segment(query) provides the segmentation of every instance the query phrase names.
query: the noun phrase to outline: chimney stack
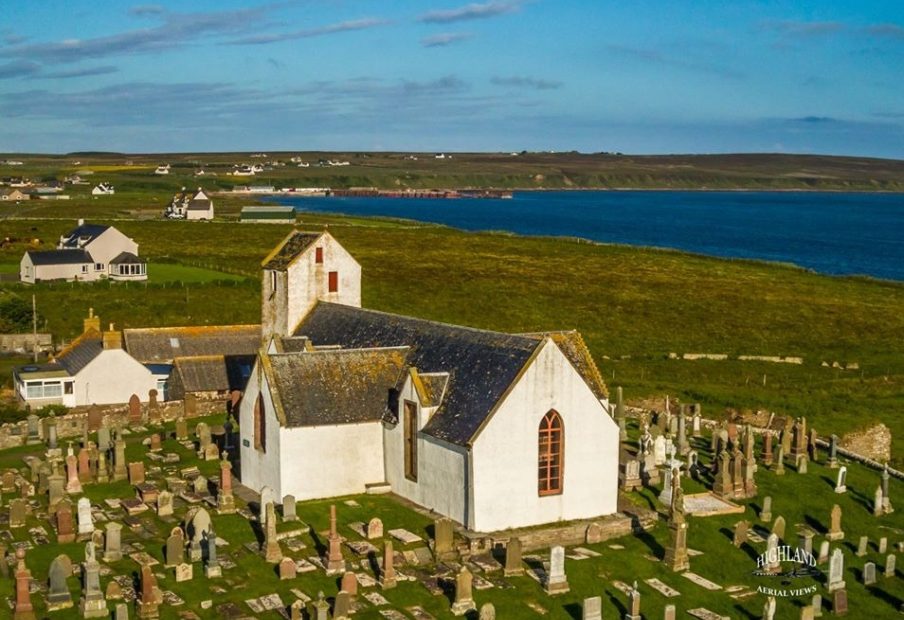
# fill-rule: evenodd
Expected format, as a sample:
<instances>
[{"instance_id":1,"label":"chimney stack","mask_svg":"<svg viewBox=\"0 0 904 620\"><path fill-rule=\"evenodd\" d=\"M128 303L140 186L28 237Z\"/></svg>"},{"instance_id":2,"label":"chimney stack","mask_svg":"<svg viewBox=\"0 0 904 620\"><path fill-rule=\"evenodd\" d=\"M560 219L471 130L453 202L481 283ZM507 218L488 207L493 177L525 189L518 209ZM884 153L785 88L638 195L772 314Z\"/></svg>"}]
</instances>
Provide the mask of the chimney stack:
<instances>
[{"instance_id":1,"label":"chimney stack","mask_svg":"<svg viewBox=\"0 0 904 620\"><path fill-rule=\"evenodd\" d=\"M93 308L89 308L89 313L88 317L83 320L83 333L93 329L99 332L101 331L100 318L94 315Z\"/></svg>"},{"instance_id":2,"label":"chimney stack","mask_svg":"<svg viewBox=\"0 0 904 620\"><path fill-rule=\"evenodd\" d=\"M105 350L110 349L122 349L122 334L114 329L114 324L110 322L109 330L103 333L103 347Z\"/></svg>"},{"instance_id":3,"label":"chimney stack","mask_svg":"<svg viewBox=\"0 0 904 620\"><path fill-rule=\"evenodd\" d=\"M77 221L77 224L79 227L84 225L85 224L85 220L81 218L80 217Z\"/></svg>"}]
</instances>

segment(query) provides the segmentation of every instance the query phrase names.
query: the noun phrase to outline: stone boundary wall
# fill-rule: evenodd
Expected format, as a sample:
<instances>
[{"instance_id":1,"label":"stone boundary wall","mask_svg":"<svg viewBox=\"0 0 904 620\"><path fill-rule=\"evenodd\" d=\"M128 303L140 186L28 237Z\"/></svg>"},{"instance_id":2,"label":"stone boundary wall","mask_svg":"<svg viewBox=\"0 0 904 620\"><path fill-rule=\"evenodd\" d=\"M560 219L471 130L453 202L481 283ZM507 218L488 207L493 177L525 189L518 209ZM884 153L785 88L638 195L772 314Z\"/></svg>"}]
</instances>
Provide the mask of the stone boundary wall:
<instances>
[{"instance_id":1,"label":"stone boundary wall","mask_svg":"<svg viewBox=\"0 0 904 620\"><path fill-rule=\"evenodd\" d=\"M34 351L35 335L28 333L23 334L0 334L0 353L30 353ZM49 333L37 333L37 340L38 350L46 352L52 350L52 335Z\"/></svg>"},{"instance_id":2,"label":"stone boundary wall","mask_svg":"<svg viewBox=\"0 0 904 620\"><path fill-rule=\"evenodd\" d=\"M66 438L81 438L88 418L88 411L96 407L110 426L121 425L128 428L129 404L118 404L116 405L103 405L81 406L70 409L68 414L55 417L57 424L57 436L62 444ZM196 399L193 406L185 407L185 401L166 401L157 404L157 410L162 420L170 421L182 416L189 418L205 416L226 411L227 399ZM0 450L20 446L26 443L28 432L28 423L26 419L17 422L0 425ZM45 416L38 425L39 437L43 442L45 434ZM148 412L148 403L142 403L142 415L146 420Z\"/></svg>"}]
</instances>

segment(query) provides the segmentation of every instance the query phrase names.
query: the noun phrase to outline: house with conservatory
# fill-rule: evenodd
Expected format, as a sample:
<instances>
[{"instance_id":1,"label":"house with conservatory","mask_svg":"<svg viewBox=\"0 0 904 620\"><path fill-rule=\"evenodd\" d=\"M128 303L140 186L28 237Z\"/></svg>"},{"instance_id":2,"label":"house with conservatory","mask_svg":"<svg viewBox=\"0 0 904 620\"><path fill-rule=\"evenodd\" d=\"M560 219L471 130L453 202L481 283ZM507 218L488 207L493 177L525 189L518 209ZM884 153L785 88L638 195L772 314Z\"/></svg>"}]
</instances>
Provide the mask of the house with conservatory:
<instances>
[{"instance_id":1,"label":"house with conservatory","mask_svg":"<svg viewBox=\"0 0 904 620\"><path fill-rule=\"evenodd\" d=\"M122 281L147 280L147 261L138 256L138 244L112 226L88 223L80 219L76 227L61 237L55 250L27 251L20 262L20 281L31 284L43 281L59 280L74 281L92 281L103 279Z\"/></svg>"}]
</instances>

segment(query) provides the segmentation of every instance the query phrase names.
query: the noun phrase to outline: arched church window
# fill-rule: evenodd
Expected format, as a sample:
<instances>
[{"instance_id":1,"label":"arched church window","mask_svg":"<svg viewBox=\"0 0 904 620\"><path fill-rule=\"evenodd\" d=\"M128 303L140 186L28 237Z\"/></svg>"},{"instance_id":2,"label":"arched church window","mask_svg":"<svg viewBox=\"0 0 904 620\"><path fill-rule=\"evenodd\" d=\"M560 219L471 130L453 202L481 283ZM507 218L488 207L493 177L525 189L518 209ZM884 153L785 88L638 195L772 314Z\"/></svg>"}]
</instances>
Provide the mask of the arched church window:
<instances>
[{"instance_id":1,"label":"arched church window","mask_svg":"<svg viewBox=\"0 0 904 620\"><path fill-rule=\"evenodd\" d=\"M538 434L539 441L538 476L538 487L539 495L550 495L562 493L563 467L563 423L560 415L554 410L550 410L540 422Z\"/></svg>"},{"instance_id":2,"label":"arched church window","mask_svg":"<svg viewBox=\"0 0 904 620\"><path fill-rule=\"evenodd\" d=\"M254 407L253 433L254 447L259 450L266 451L266 420L264 408L263 394L259 394Z\"/></svg>"}]
</instances>

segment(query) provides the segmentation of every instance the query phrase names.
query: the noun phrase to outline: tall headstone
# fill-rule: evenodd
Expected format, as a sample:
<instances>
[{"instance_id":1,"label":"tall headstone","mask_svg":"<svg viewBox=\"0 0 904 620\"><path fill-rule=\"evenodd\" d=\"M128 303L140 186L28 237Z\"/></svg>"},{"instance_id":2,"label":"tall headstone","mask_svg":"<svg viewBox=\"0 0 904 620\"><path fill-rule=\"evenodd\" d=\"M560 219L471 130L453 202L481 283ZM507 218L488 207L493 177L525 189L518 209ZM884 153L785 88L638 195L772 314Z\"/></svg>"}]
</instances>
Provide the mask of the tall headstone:
<instances>
[{"instance_id":1,"label":"tall headstone","mask_svg":"<svg viewBox=\"0 0 904 620\"><path fill-rule=\"evenodd\" d=\"M159 618L159 607L162 601L162 594L157 585L156 578L150 565L144 564L141 568L140 577L141 585L140 596L138 604L138 619L146 619Z\"/></svg>"},{"instance_id":2,"label":"tall headstone","mask_svg":"<svg viewBox=\"0 0 904 620\"><path fill-rule=\"evenodd\" d=\"M772 532L776 534L780 540L785 541L786 523L784 517L780 515L775 520L772 527Z\"/></svg>"},{"instance_id":3,"label":"tall headstone","mask_svg":"<svg viewBox=\"0 0 904 620\"><path fill-rule=\"evenodd\" d=\"M747 542L748 532L749 525L747 521L743 520L735 524L733 535L733 545L736 547L740 547Z\"/></svg>"},{"instance_id":4,"label":"tall headstone","mask_svg":"<svg viewBox=\"0 0 904 620\"><path fill-rule=\"evenodd\" d=\"M78 472L78 458L73 454L69 454L66 459L66 466L68 477L66 488L66 492L72 494L78 494L82 492L82 487Z\"/></svg>"},{"instance_id":5,"label":"tall headstone","mask_svg":"<svg viewBox=\"0 0 904 620\"><path fill-rule=\"evenodd\" d=\"M343 576L341 582L341 590L347 592L352 600L356 599L357 595L358 582L357 577L354 572L348 571Z\"/></svg>"},{"instance_id":6,"label":"tall headstone","mask_svg":"<svg viewBox=\"0 0 904 620\"><path fill-rule=\"evenodd\" d=\"M888 469L888 465L887 462L884 466L881 476L881 480L882 502L881 506L883 514L889 514L893 512L893 508L890 501L889 490L889 483L890 477Z\"/></svg>"},{"instance_id":7,"label":"tall headstone","mask_svg":"<svg viewBox=\"0 0 904 620\"><path fill-rule=\"evenodd\" d=\"M78 535L91 535L94 531L93 516L91 510L90 500L86 497L83 497L78 500L77 508L78 520Z\"/></svg>"},{"instance_id":8,"label":"tall headstone","mask_svg":"<svg viewBox=\"0 0 904 620\"><path fill-rule=\"evenodd\" d=\"M832 509L830 516L830 526L825 538L832 541L842 540L844 537L844 533L841 526L842 512L841 507L837 504L835 504Z\"/></svg>"},{"instance_id":9,"label":"tall headstone","mask_svg":"<svg viewBox=\"0 0 904 620\"><path fill-rule=\"evenodd\" d=\"M125 441L119 433L114 442L114 469L112 479L115 481L125 480L128 476L128 472L126 464L125 449Z\"/></svg>"},{"instance_id":10,"label":"tall headstone","mask_svg":"<svg viewBox=\"0 0 904 620\"><path fill-rule=\"evenodd\" d=\"M835 493L842 494L846 492L846 482L847 470L846 466L841 466L838 470L837 478L835 488Z\"/></svg>"},{"instance_id":11,"label":"tall headstone","mask_svg":"<svg viewBox=\"0 0 904 620\"><path fill-rule=\"evenodd\" d=\"M97 447L99 451L104 452L108 451L111 446L111 436L110 427L106 425L102 425L98 430L98 443Z\"/></svg>"},{"instance_id":12,"label":"tall headstone","mask_svg":"<svg viewBox=\"0 0 904 620\"><path fill-rule=\"evenodd\" d=\"M856 557L863 557L867 555L868 551L868 542L869 540L867 536L862 536L859 538L858 547L856 553Z\"/></svg>"},{"instance_id":13,"label":"tall headstone","mask_svg":"<svg viewBox=\"0 0 904 620\"><path fill-rule=\"evenodd\" d=\"M771 574L779 573L781 570L779 553L778 549L779 545L779 537L773 532L767 537L767 546L765 554L765 559L764 572Z\"/></svg>"},{"instance_id":14,"label":"tall headstone","mask_svg":"<svg viewBox=\"0 0 904 620\"><path fill-rule=\"evenodd\" d=\"M680 478L676 468L673 472L673 486L672 501L670 507L668 527L669 527L669 543L666 548L664 561L671 570L679 572L689 569L689 555L687 551L687 522L685 514L684 499Z\"/></svg>"},{"instance_id":15,"label":"tall headstone","mask_svg":"<svg viewBox=\"0 0 904 620\"><path fill-rule=\"evenodd\" d=\"M637 587L637 582L635 581L628 593L628 604L625 616L625 620L642 620L640 609L640 601L641 603L640 593Z\"/></svg>"},{"instance_id":16,"label":"tall headstone","mask_svg":"<svg viewBox=\"0 0 904 620\"><path fill-rule=\"evenodd\" d=\"M328 538L328 553L326 565L327 574L340 574L345 572L345 561L341 552L341 539L338 533L337 526L336 508L335 505L330 505L330 530Z\"/></svg>"},{"instance_id":17,"label":"tall headstone","mask_svg":"<svg viewBox=\"0 0 904 620\"><path fill-rule=\"evenodd\" d=\"M838 439L837 435L833 434L830 439L829 457L827 463L828 467L833 468L838 468L837 448L838 450Z\"/></svg>"},{"instance_id":18,"label":"tall headstone","mask_svg":"<svg viewBox=\"0 0 904 620\"><path fill-rule=\"evenodd\" d=\"M190 522L189 532L191 539L189 550L191 562L202 561L204 553L204 541L211 528L211 519L209 514L206 509L200 508L194 514Z\"/></svg>"},{"instance_id":19,"label":"tall headstone","mask_svg":"<svg viewBox=\"0 0 904 620\"><path fill-rule=\"evenodd\" d=\"M23 527L26 525L27 505L24 499L20 498L16 498L9 501L9 528L13 529Z\"/></svg>"},{"instance_id":20,"label":"tall headstone","mask_svg":"<svg viewBox=\"0 0 904 620\"><path fill-rule=\"evenodd\" d=\"M76 537L74 527L72 512L72 503L67 499L58 503L55 516L57 528L57 539L58 543L62 544L74 542Z\"/></svg>"},{"instance_id":21,"label":"tall headstone","mask_svg":"<svg viewBox=\"0 0 904 620\"><path fill-rule=\"evenodd\" d=\"M784 445L780 445L778 451L774 473L776 475L785 475L784 459L785 453Z\"/></svg>"},{"instance_id":22,"label":"tall headstone","mask_svg":"<svg viewBox=\"0 0 904 620\"><path fill-rule=\"evenodd\" d=\"M219 514L232 514L236 512L236 508L232 485L232 467L228 453L224 450L223 457L220 461L220 481L217 499L217 506Z\"/></svg>"},{"instance_id":23,"label":"tall headstone","mask_svg":"<svg viewBox=\"0 0 904 620\"><path fill-rule=\"evenodd\" d=\"M874 491L873 512L873 516L882 516L883 512L883 495L881 486L877 486L875 493Z\"/></svg>"},{"instance_id":24,"label":"tall headstone","mask_svg":"<svg viewBox=\"0 0 904 620\"><path fill-rule=\"evenodd\" d=\"M217 549L217 537L212 525L206 535L207 555L207 564L205 568L205 574L208 579L222 576L222 568L218 562Z\"/></svg>"},{"instance_id":25,"label":"tall headstone","mask_svg":"<svg viewBox=\"0 0 904 620\"><path fill-rule=\"evenodd\" d=\"M456 616L461 616L467 614L468 612L476 609L476 604L473 598L472 587L473 576L465 565L462 567L456 577L455 586L455 596L451 612Z\"/></svg>"},{"instance_id":26,"label":"tall headstone","mask_svg":"<svg viewBox=\"0 0 904 620\"><path fill-rule=\"evenodd\" d=\"M174 497L173 493L167 490L162 490L158 493L157 500L157 514L161 517L170 516L174 514Z\"/></svg>"},{"instance_id":27,"label":"tall headstone","mask_svg":"<svg viewBox=\"0 0 904 620\"><path fill-rule=\"evenodd\" d=\"M394 553L392 539L387 539L384 543L384 547L383 562L379 579L379 582L383 589L388 589L396 587L397 583L396 573L394 569Z\"/></svg>"},{"instance_id":28,"label":"tall headstone","mask_svg":"<svg viewBox=\"0 0 904 620\"><path fill-rule=\"evenodd\" d=\"M846 588L843 575L844 563L844 559L843 554L840 548L836 548L831 555L830 562L829 575L827 585L828 592L833 592L837 590Z\"/></svg>"},{"instance_id":29,"label":"tall headstone","mask_svg":"<svg viewBox=\"0 0 904 620\"><path fill-rule=\"evenodd\" d=\"M894 577L896 573L896 556L893 554L887 554L884 569L884 577Z\"/></svg>"},{"instance_id":30,"label":"tall headstone","mask_svg":"<svg viewBox=\"0 0 904 620\"><path fill-rule=\"evenodd\" d=\"M85 552L85 561L83 567L83 593L80 603L80 610L83 618L109 618L109 612L103 591L100 586L100 566L95 556L94 542L87 542Z\"/></svg>"},{"instance_id":31,"label":"tall headstone","mask_svg":"<svg viewBox=\"0 0 904 620\"><path fill-rule=\"evenodd\" d=\"M550 558L549 569L546 580L545 587L547 594L554 595L568 592L570 588L565 573L565 551L563 546L553 546L550 552Z\"/></svg>"},{"instance_id":32,"label":"tall headstone","mask_svg":"<svg viewBox=\"0 0 904 620\"><path fill-rule=\"evenodd\" d=\"M340 590L335 597L333 612L333 620L348 620L351 612L351 598L349 593L343 590Z\"/></svg>"},{"instance_id":33,"label":"tall headstone","mask_svg":"<svg viewBox=\"0 0 904 620\"><path fill-rule=\"evenodd\" d=\"M762 620L774 620L776 609L776 600L774 596L768 596L764 604L763 612L762 616Z\"/></svg>"},{"instance_id":34,"label":"tall headstone","mask_svg":"<svg viewBox=\"0 0 904 620\"><path fill-rule=\"evenodd\" d=\"M30 597L31 573L25 562L25 547L19 547L16 551L17 566L15 572L16 587L15 588L15 602L13 620L35 620L34 609Z\"/></svg>"},{"instance_id":35,"label":"tall headstone","mask_svg":"<svg viewBox=\"0 0 904 620\"><path fill-rule=\"evenodd\" d=\"M863 571L863 583L867 586L871 585L875 585L876 581L876 567L875 563L871 562L867 562L864 566Z\"/></svg>"},{"instance_id":36,"label":"tall headstone","mask_svg":"<svg viewBox=\"0 0 904 620\"><path fill-rule=\"evenodd\" d=\"M278 563L282 558L282 552L278 541L276 529L275 503L271 501L267 504L266 509L267 519L266 517L265 540L265 557L267 562L274 564Z\"/></svg>"},{"instance_id":37,"label":"tall headstone","mask_svg":"<svg viewBox=\"0 0 904 620\"><path fill-rule=\"evenodd\" d=\"M128 421L130 425L140 425L143 423L141 402L137 394L132 394L129 399L128 404Z\"/></svg>"},{"instance_id":38,"label":"tall headstone","mask_svg":"<svg viewBox=\"0 0 904 620\"><path fill-rule=\"evenodd\" d=\"M759 515L760 522L772 522L772 500L771 496L766 496L763 500L763 505Z\"/></svg>"}]
</instances>

